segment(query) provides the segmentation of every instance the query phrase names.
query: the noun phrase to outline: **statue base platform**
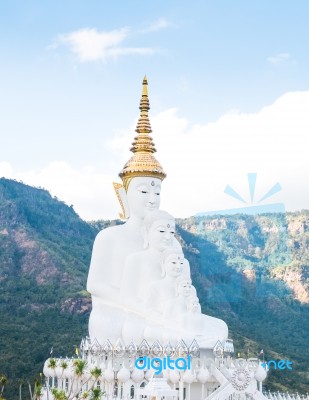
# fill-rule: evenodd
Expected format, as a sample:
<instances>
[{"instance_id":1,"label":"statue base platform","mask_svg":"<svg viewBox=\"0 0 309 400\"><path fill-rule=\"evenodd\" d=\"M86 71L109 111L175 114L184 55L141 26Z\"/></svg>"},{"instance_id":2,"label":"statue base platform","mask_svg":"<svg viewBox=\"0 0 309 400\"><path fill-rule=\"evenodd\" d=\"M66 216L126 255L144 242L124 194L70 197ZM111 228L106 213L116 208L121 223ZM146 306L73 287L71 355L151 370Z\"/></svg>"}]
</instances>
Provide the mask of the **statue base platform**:
<instances>
[{"instance_id":1,"label":"statue base platform","mask_svg":"<svg viewBox=\"0 0 309 400\"><path fill-rule=\"evenodd\" d=\"M200 400L245 400L249 399L266 400L262 392L262 381L266 378L267 372L256 358L246 359L232 359L233 344L229 339L224 343L218 342L212 351L200 349L195 341L189 347L182 341L175 347L170 345L162 346L157 342L149 345L145 340L138 345L132 343L128 346L123 346L119 340L114 345L108 341L101 346L96 341L92 343L88 337L82 341L77 357L69 359L57 358L51 358L45 361L43 372L46 378L46 383L42 399L55 400L59 398L70 400L83 398L113 400L143 399Z\"/></svg>"}]
</instances>

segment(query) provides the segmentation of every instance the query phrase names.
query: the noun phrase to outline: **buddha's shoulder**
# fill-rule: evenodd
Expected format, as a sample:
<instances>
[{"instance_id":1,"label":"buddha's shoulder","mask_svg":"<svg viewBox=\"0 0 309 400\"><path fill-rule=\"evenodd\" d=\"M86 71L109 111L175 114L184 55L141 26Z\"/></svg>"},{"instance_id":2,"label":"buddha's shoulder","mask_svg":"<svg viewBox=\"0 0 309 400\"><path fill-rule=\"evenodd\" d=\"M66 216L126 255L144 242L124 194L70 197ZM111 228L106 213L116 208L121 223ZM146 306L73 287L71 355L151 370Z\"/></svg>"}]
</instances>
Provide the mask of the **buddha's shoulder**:
<instances>
[{"instance_id":1,"label":"buddha's shoulder","mask_svg":"<svg viewBox=\"0 0 309 400\"><path fill-rule=\"evenodd\" d=\"M126 231L124 227L124 225L116 225L104 229L99 232L96 237L95 241L98 242L111 242L115 240L116 239L120 240L118 239L122 236L125 235Z\"/></svg>"}]
</instances>

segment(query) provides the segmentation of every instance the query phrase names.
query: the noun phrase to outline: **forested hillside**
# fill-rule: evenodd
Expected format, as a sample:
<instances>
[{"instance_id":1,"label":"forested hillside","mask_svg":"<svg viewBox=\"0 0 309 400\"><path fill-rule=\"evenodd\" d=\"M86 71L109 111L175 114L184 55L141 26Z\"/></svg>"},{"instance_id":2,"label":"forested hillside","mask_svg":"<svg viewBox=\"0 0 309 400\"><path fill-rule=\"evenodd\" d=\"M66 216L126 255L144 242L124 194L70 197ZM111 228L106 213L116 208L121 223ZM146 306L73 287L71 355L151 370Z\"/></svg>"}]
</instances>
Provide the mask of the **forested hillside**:
<instances>
[{"instance_id":1,"label":"forested hillside","mask_svg":"<svg viewBox=\"0 0 309 400\"><path fill-rule=\"evenodd\" d=\"M299 213L290 213L285 216L276 214L252 216L245 215L190 218L178 221L179 230L187 251L194 283L197 288L204 313L216 316L220 315L228 324L231 336L234 340L236 349L243 356L256 356L262 348L267 359L288 359L293 362L293 371L271 371L267 383L267 388L282 390L286 389L308 391L309 373L309 351L306 345L309 329L309 306L308 302L309 288L309 214L307 210Z\"/></svg>"},{"instance_id":2,"label":"forested hillside","mask_svg":"<svg viewBox=\"0 0 309 400\"><path fill-rule=\"evenodd\" d=\"M49 354L52 345L56 355L71 355L74 351L74 345L79 344L81 337L87 333L87 313L90 306L90 301L85 290L87 271L90 258L92 245L96 232L93 227L80 219L73 209L57 199L53 199L47 191L30 187L14 181L0 179L0 280L1 284L0 301L0 374L5 373L8 377L8 383L5 392L9 399L17 398L17 389L20 383L31 380L41 372L43 362Z\"/></svg>"},{"instance_id":3,"label":"forested hillside","mask_svg":"<svg viewBox=\"0 0 309 400\"><path fill-rule=\"evenodd\" d=\"M292 360L293 371L271 372L267 385L269 389L308 391L308 347L309 315L308 298L309 232L309 211L284 215L279 214L255 216L219 216L192 218L178 220L178 234L191 265L193 282L196 287L204 312L224 319L228 324L237 352L244 356L256 356L262 348L267 358ZM19 385L39 375L52 347L54 356L73 355L75 347L86 334L91 301L85 290L93 240L100 228L119 222L111 221L100 221L89 223L82 221L72 208L50 195L47 191L2 178L0 184L0 372L8 375L8 384L5 392L8 399L16 399Z\"/></svg>"}]
</instances>

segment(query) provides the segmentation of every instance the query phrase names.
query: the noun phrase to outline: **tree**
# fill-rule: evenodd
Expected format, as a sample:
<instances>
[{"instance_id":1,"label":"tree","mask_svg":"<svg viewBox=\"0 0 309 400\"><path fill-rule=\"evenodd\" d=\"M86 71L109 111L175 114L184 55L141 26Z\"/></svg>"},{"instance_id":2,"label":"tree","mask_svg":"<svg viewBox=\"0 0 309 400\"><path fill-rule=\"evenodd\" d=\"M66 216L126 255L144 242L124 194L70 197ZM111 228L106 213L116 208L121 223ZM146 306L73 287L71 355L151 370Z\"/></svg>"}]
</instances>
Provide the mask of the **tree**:
<instances>
[{"instance_id":1,"label":"tree","mask_svg":"<svg viewBox=\"0 0 309 400\"><path fill-rule=\"evenodd\" d=\"M4 388L7 383L7 379L5 375L1 375L0 378L0 400L5 400L3 396L3 394Z\"/></svg>"},{"instance_id":2,"label":"tree","mask_svg":"<svg viewBox=\"0 0 309 400\"><path fill-rule=\"evenodd\" d=\"M91 398L89 399L94 400L100 400L102 395L103 395L103 393L100 388L94 388L92 389Z\"/></svg>"}]
</instances>

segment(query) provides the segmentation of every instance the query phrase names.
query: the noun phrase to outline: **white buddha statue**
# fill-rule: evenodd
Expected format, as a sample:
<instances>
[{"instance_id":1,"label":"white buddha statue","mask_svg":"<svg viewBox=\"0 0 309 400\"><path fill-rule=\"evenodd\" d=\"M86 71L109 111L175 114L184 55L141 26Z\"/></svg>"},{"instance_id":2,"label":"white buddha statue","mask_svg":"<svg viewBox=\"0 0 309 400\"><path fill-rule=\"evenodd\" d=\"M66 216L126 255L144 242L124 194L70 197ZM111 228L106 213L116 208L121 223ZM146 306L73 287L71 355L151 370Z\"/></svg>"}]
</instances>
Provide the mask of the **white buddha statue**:
<instances>
[{"instance_id":1,"label":"white buddha statue","mask_svg":"<svg viewBox=\"0 0 309 400\"><path fill-rule=\"evenodd\" d=\"M183 334L183 338L187 343L191 343L195 339L198 343L200 347L204 347L208 348L213 347L219 339L223 343L228 337L228 328L226 324L223 320L212 317L201 313L201 307L197 297L189 297L187 303L187 311L182 316L182 320L181 322Z\"/></svg>"},{"instance_id":2,"label":"white buddha statue","mask_svg":"<svg viewBox=\"0 0 309 400\"><path fill-rule=\"evenodd\" d=\"M127 311L127 315L123 325L122 334L125 343L129 343L133 340L138 341L145 338L145 329L151 325L151 334L157 335L158 321L148 321L151 316L146 306L146 302L150 288L153 282L159 280L162 274L162 254L168 248L172 247L175 241L175 219L165 211L157 210L147 216L144 220L144 226L143 230L144 236L144 250L134 253L127 257L124 270L120 292L123 306Z\"/></svg>"},{"instance_id":3,"label":"white buddha statue","mask_svg":"<svg viewBox=\"0 0 309 400\"><path fill-rule=\"evenodd\" d=\"M166 305L166 302L176 296L177 278L183 275L185 262L183 253L173 247L170 247L164 251L162 257L162 278L153 282L149 287L145 303L147 311L158 316L162 316Z\"/></svg>"},{"instance_id":4,"label":"white buddha statue","mask_svg":"<svg viewBox=\"0 0 309 400\"><path fill-rule=\"evenodd\" d=\"M130 310L145 314L145 303L148 296L150 286L162 276L162 256L164 251L173 245L175 232L175 220L171 215L164 211L156 210L144 219L144 244L145 250L134 253L128 256L126 260L120 291L123 305Z\"/></svg>"},{"instance_id":5,"label":"white buddha statue","mask_svg":"<svg viewBox=\"0 0 309 400\"><path fill-rule=\"evenodd\" d=\"M201 314L200 309L196 312L195 308L187 309L192 299L196 299L196 291L191 282L189 263L183 257L179 242L174 238L175 230L175 220L171 215L163 211L159 211L161 183L166 175L153 154L156 150L150 136L151 130L148 116L149 104L147 92L147 82L144 78L142 97L140 105L141 114L136 129L137 135L134 140L131 150L133 154L120 173L123 185L117 184L115 188L123 210L123 216L128 219L124 224L105 229L98 234L94 243L87 285L87 290L92 294L92 310L89 321L89 332L91 340L97 339L102 345L108 338L114 344L118 338L122 338L126 344L133 339L137 343L145 338L150 341L167 339L174 343L181 338L189 338L197 336L201 339L200 347L208 347L227 337L227 327L223 321ZM149 310L149 295L156 287L159 301L157 310ZM164 252L174 247L174 253L164 257ZM162 277L162 262L163 258L165 276ZM209 330L204 334L205 329Z\"/></svg>"},{"instance_id":6,"label":"white buddha statue","mask_svg":"<svg viewBox=\"0 0 309 400\"><path fill-rule=\"evenodd\" d=\"M189 344L195 339L201 348L213 348L218 340L225 341L228 337L228 328L224 321L201 313L201 307L194 287L189 280L185 279L182 276L178 278L177 296L167 302L164 314L165 323L164 324L165 328L163 336L164 341L176 344L181 339Z\"/></svg>"},{"instance_id":7,"label":"white buddha statue","mask_svg":"<svg viewBox=\"0 0 309 400\"><path fill-rule=\"evenodd\" d=\"M145 217L144 222L144 250L129 255L126 260L120 292L124 308L128 311L122 332L125 343L128 343L133 340L146 338L150 343L156 340L162 339L162 326L165 322L163 316L169 299L174 299L177 294L177 282L176 278L182 275L182 281L185 280L190 286L190 293L196 295L195 289L191 284L191 279L187 280L184 275L184 266L186 266L186 275L188 275L188 263L185 264L184 257L179 244L174 238L175 230L175 221L173 217L165 211L157 210ZM186 304L184 300L182 312L173 316L172 321L179 317L179 321L183 312L186 312ZM162 280L162 267L165 272ZM179 304L178 298L176 303Z\"/></svg>"},{"instance_id":8,"label":"white buddha statue","mask_svg":"<svg viewBox=\"0 0 309 400\"><path fill-rule=\"evenodd\" d=\"M130 217L125 224L115 226L102 230L97 236L94 243L90 268L87 286L88 291L93 295L116 303L119 302L119 290L123 272L124 263L128 255L143 248L142 224L146 215L159 207L161 183L160 179L149 177L137 177L132 179L128 188L127 196L130 213Z\"/></svg>"},{"instance_id":9,"label":"white buddha statue","mask_svg":"<svg viewBox=\"0 0 309 400\"><path fill-rule=\"evenodd\" d=\"M166 320L181 321L183 314L187 312L187 302L190 297L196 297L196 290L192 285L191 280L187 279L181 276L177 279L176 286L176 295L172 298L168 300L165 306L164 313L164 319Z\"/></svg>"},{"instance_id":10,"label":"white buddha statue","mask_svg":"<svg viewBox=\"0 0 309 400\"><path fill-rule=\"evenodd\" d=\"M144 217L159 208L161 184L166 175L160 164L153 155L156 150L150 135L151 129L148 117L149 103L147 91L147 80L144 78L142 96L140 104L141 113L136 130L137 134L131 148L133 155L125 165L119 175L123 181L123 185L117 184L117 194L122 206L124 217L128 208L130 216L128 220L122 225L115 226L102 230L97 236L94 243L86 290L92 295L92 310L89 322L89 332L91 339L96 338L100 343L108 339L113 340L120 337L125 314L120 301L120 290L126 258L131 254L143 249L142 228Z\"/></svg>"}]
</instances>

